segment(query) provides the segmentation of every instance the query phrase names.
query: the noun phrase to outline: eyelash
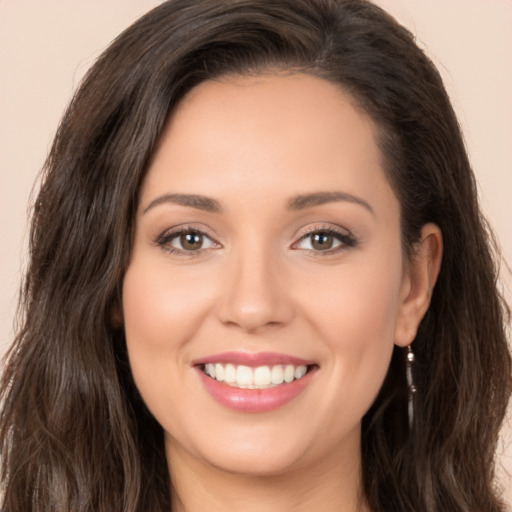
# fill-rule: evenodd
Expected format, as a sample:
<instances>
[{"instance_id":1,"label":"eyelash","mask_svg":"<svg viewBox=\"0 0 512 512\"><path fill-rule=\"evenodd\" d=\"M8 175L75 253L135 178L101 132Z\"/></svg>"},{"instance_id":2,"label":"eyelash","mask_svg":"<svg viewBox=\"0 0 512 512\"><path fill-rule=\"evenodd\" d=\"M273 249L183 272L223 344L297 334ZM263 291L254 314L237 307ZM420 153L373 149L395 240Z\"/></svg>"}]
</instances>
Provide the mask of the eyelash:
<instances>
[{"instance_id":1,"label":"eyelash","mask_svg":"<svg viewBox=\"0 0 512 512\"><path fill-rule=\"evenodd\" d=\"M162 233L156 240L156 244L168 253L171 254L180 256L193 257L201 255L207 249L203 248L195 250L178 249L170 245L173 240L183 235L190 234L199 235L211 241L215 245L220 246L220 244L213 239L207 234L203 230L189 226L181 227Z\"/></svg>"},{"instance_id":2,"label":"eyelash","mask_svg":"<svg viewBox=\"0 0 512 512\"><path fill-rule=\"evenodd\" d=\"M302 249L317 256L326 256L336 254L348 249L353 248L357 245L357 241L351 233L339 231L330 227L315 227L300 236L298 240L292 244L292 249L297 250L301 250L297 246L302 242L315 235L324 235L335 238L340 244L336 247L324 250ZM202 248L195 250L178 249L169 244L174 240L182 235L191 234L199 235L211 241L213 245L220 246L220 244L210 237L210 236L200 229L188 226L171 230L163 233L157 238L155 244L170 254L191 257L198 256L210 248Z\"/></svg>"},{"instance_id":3,"label":"eyelash","mask_svg":"<svg viewBox=\"0 0 512 512\"><path fill-rule=\"evenodd\" d=\"M326 235L334 238L340 242L340 245L331 249L323 250L303 249L317 256L327 256L337 254L346 250L356 247L357 241L355 237L349 232L338 230L331 227L326 227L324 226L319 228L317 227L310 229L299 238L300 239L291 246L293 248L303 241L314 235Z\"/></svg>"}]
</instances>

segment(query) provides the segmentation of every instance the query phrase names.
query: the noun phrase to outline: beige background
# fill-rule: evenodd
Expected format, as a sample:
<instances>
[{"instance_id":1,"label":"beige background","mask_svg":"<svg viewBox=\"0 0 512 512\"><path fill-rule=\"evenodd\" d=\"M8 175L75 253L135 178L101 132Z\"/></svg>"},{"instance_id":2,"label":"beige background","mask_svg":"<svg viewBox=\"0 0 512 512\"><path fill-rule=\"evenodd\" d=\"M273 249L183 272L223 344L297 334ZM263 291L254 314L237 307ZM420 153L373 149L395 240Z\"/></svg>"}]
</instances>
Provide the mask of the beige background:
<instances>
[{"instance_id":1,"label":"beige background","mask_svg":"<svg viewBox=\"0 0 512 512\"><path fill-rule=\"evenodd\" d=\"M17 292L27 245L27 206L32 185L44 159L61 114L84 72L115 35L143 13L159 3L155 0L44 0L0 0L0 343L0 354L11 340ZM506 260L512 262L512 93L512 0L377 0L416 34L420 44L440 68L460 119L479 184L484 211L496 229ZM512 428L504 431L500 452L503 465L512 474ZM501 478L508 500L512 504L512 478L503 469ZM504 272L503 281L507 283L507 295L511 297L511 277Z\"/></svg>"}]
</instances>

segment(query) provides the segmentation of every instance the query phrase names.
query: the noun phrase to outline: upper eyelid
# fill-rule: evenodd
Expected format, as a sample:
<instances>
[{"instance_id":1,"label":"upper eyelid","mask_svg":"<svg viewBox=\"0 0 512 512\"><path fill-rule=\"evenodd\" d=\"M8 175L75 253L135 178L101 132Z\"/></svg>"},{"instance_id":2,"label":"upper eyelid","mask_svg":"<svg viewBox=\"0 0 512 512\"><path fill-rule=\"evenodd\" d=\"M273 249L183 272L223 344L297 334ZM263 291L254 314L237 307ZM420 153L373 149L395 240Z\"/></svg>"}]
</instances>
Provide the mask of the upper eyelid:
<instances>
[{"instance_id":1,"label":"upper eyelid","mask_svg":"<svg viewBox=\"0 0 512 512\"><path fill-rule=\"evenodd\" d=\"M166 238L172 237L179 234L187 232L196 232L201 234L211 239L217 243L219 243L216 235L212 233L212 230L205 227L198 227L197 225L189 224L180 224L180 225L168 228L159 234L156 239L157 241Z\"/></svg>"},{"instance_id":2,"label":"upper eyelid","mask_svg":"<svg viewBox=\"0 0 512 512\"><path fill-rule=\"evenodd\" d=\"M359 241L353 233L347 229L339 226L336 227L323 225L322 227L319 226L313 227L299 235L291 245L292 249L309 236L316 233L327 233L336 237L341 243L341 245L332 249L324 251L315 251L315 254L324 255L332 254L340 250L350 248L359 245Z\"/></svg>"},{"instance_id":3,"label":"upper eyelid","mask_svg":"<svg viewBox=\"0 0 512 512\"><path fill-rule=\"evenodd\" d=\"M337 234L341 236L345 236L355 238L355 235L349 230L340 226L336 226L323 224L309 227L304 230L299 230L296 236L296 239L299 240L308 235L320 232L327 232Z\"/></svg>"},{"instance_id":4,"label":"upper eyelid","mask_svg":"<svg viewBox=\"0 0 512 512\"><path fill-rule=\"evenodd\" d=\"M220 237L214 233L212 229L201 225L194 225L194 223L186 223L166 229L156 237L155 241L158 245L166 243L173 238L184 232L195 232L199 233L213 241L217 245L221 246L223 245L219 240ZM351 231L346 228L339 226L327 225L326 222L318 225L312 226L297 231L291 243L292 246L298 243L306 237L315 233L323 232L327 232L334 235L337 235L342 238L349 238L356 242L357 238Z\"/></svg>"},{"instance_id":5,"label":"upper eyelid","mask_svg":"<svg viewBox=\"0 0 512 512\"><path fill-rule=\"evenodd\" d=\"M199 257L207 251L212 249L222 248L222 245L218 241L203 230L187 225L179 227L169 228L158 236L154 242L157 247L168 253L183 257ZM204 237L209 239L215 247L207 247L194 250L190 250L178 248L171 245L172 241L179 237L182 234L192 232L199 233Z\"/></svg>"}]
</instances>

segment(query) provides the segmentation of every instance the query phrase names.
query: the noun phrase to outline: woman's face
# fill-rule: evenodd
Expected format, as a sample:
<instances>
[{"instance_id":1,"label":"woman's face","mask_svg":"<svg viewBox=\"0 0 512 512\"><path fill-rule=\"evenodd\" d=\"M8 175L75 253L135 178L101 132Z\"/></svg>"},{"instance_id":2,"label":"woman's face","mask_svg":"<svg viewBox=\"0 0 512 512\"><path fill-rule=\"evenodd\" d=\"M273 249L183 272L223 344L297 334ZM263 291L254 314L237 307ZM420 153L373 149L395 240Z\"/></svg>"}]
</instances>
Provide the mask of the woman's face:
<instances>
[{"instance_id":1,"label":"woman's face","mask_svg":"<svg viewBox=\"0 0 512 512\"><path fill-rule=\"evenodd\" d=\"M226 79L202 83L188 94L170 118L142 186L133 253L124 281L123 310L129 359L135 382L149 409L164 429L167 456L174 461L189 460L227 470L252 474L277 474L297 468L360 460L360 420L374 400L385 377L395 341L408 342L404 307L410 287L401 249L398 202L384 174L373 122L354 107L350 97L330 82L299 74Z\"/></svg>"}]
</instances>

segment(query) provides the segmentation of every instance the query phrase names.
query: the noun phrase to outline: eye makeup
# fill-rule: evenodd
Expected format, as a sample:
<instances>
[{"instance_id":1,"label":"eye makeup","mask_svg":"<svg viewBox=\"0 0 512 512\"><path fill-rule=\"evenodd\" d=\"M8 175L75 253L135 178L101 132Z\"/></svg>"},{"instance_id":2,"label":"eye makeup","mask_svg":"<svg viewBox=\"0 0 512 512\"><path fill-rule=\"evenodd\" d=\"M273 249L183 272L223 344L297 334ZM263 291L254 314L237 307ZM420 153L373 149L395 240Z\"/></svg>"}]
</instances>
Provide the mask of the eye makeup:
<instances>
[{"instance_id":1,"label":"eye makeup","mask_svg":"<svg viewBox=\"0 0 512 512\"><path fill-rule=\"evenodd\" d=\"M292 249L297 250L305 250L316 255L326 256L335 254L354 247L357 245L357 241L353 234L345 230L337 229L330 226L312 227L305 233L300 236L299 240L292 245Z\"/></svg>"},{"instance_id":2,"label":"eye makeup","mask_svg":"<svg viewBox=\"0 0 512 512\"><path fill-rule=\"evenodd\" d=\"M219 249L223 246L211 237L205 230L189 225L183 225L168 230L156 237L155 244L169 254L180 256L197 256L209 250ZM357 241L353 234L345 230L333 228L332 226L320 226L310 228L304 233L289 247L293 250L303 250L313 255L326 256L340 253L356 246Z\"/></svg>"}]
</instances>

